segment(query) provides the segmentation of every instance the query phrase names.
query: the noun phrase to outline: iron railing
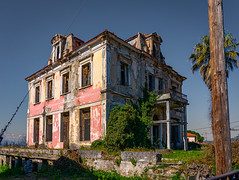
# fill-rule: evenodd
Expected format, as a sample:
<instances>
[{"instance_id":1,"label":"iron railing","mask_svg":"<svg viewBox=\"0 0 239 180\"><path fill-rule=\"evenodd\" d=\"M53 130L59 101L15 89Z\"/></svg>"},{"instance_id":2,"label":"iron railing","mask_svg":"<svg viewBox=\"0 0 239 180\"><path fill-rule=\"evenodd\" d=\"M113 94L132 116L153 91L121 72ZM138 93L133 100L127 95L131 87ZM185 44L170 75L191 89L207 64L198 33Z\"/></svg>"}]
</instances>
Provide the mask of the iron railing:
<instances>
[{"instance_id":1,"label":"iron railing","mask_svg":"<svg viewBox=\"0 0 239 180\"><path fill-rule=\"evenodd\" d=\"M237 171L234 171L221 175L206 179L209 180L238 180L239 178L239 170L235 170Z\"/></svg>"},{"instance_id":2,"label":"iron railing","mask_svg":"<svg viewBox=\"0 0 239 180\"><path fill-rule=\"evenodd\" d=\"M182 93L169 88L168 89L164 89L156 91L154 92L158 95L163 94L168 94L169 93L178 97L180 97L184 99L187 99L187 95L186 95Z\"/></svg>"}]
</instances>

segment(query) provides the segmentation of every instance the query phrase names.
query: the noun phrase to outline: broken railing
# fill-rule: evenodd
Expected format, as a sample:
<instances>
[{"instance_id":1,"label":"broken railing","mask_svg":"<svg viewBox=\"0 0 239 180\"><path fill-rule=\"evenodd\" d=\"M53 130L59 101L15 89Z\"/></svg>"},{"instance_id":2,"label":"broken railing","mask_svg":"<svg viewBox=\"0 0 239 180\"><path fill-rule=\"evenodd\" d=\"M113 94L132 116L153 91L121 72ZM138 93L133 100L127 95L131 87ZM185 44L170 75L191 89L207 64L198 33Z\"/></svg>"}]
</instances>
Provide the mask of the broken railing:
<instances>
[{"instance_id":1,"label":"broken railing","mask_svg":"<svg viewBox=\"0 0 239 180\"><path fill-rule=\"evenodd\" d=\"M175 90L168 88L169 89L164 89L156 91L154 92L158 95L165 94L169 94L169 93L174 96L180 97L187 100L187 95L184 94Z\"/></svg>"},{"instance_id":2,"label":"broken railing","mask_svg":"<svg viewBox=\"0 0 239 180\"><path fill-rule=\"evenodd\" d=\"M239 170L235 170L237 171L234 171L221 175L206 179L209 180L235 180L239 179Z\"/></svg>"}]
</instances>

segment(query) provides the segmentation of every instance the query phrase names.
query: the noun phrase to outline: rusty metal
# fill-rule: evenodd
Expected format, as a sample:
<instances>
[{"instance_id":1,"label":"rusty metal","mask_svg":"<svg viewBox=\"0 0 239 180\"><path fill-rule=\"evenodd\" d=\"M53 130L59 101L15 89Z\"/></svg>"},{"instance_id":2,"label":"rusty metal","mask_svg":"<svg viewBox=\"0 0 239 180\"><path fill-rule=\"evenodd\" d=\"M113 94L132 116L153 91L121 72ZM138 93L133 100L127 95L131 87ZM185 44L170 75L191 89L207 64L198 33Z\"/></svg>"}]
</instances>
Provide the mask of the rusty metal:
<instances>
[{"instance_id":1,"label":"rusty metal","mask_svg":"<svg viewBox=\"0 0 239 180\"><path fill-rule=\"evenodd\" d=\"M207 178L207 180L234 180L239 179L239 170L235 170L237 171L233 171L222 175L213 177L211 178Z\"/></svg>"}]
</instances>

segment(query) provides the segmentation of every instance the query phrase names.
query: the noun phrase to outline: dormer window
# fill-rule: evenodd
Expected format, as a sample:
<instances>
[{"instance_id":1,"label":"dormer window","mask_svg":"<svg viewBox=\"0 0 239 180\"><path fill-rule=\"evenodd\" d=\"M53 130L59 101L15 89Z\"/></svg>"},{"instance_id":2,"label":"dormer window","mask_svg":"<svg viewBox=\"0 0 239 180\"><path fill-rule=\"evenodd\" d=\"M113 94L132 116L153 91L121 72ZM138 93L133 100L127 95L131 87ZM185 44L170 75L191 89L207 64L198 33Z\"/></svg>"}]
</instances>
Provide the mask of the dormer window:
<instances>
[{"instance_id":1,"label":"dormer window","mask_svg":"<svg viewBox=\"0 0 239 180\"><path fill-rule=\"evenodd\" d=\"M60 42L53 45L53 62L54 62L61 57L61 53Z\"/></svg>"}]
</instances>

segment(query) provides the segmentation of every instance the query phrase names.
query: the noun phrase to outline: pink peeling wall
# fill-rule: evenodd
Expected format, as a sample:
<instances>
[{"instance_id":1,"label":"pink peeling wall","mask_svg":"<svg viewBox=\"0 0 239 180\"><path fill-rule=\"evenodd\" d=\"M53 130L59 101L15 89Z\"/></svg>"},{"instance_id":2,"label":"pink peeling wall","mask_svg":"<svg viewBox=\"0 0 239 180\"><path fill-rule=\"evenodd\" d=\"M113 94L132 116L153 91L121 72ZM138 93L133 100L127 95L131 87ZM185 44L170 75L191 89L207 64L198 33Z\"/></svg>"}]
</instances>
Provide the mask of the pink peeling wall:
<instances>
[{"instance_id":1,"label":"pink peeling wall","mask_svg":"<svg viewBox=\"0 0 239 180\"><path fill-rule=\"evenodd\" d=\"M98 139L102 136L102 131L101 133L102 128L101 121L101 105L97 106L95 106L91 107L91 124L90 122L91 128L91 141L94 141Z\"/></svg>"},{"instance_id":2,"label":"pink peeling wall","mask_svg":"<svg viewBox=\"0 0 239 180\"><path fill-rule=\"evenodd\" d=\"M30 103L29 106L29 117L40 115L42 115L44 106L45 106L47 110L47 114L51 112L64 110L63 109L64 105L64 97L63 95L58 99L54 99L36 104ZM96 85L88 87L89 88L84 89L80 89L78 94L74 100L76 106L97 102L101 100L101 87L98 82ZM101 127L101 105L97 105L99 106L95 106L91 107L91 141L97 140L98 139L102 136ZM60 142L60 114L58 113L59 114L54 114L53 117L52 142L46 142L47 146L50 148L63 148L63 142ZM30 119L28 124L28 144L29 146L33 146L36 144L33 142L34 130L34 119ZM42 142L43 129L43 124L42 126L43 121L41 117L40 123L39 136L40 145L43 141ZM72 133L68 135L72 136Z\"/></svg>"}]
</instances>

